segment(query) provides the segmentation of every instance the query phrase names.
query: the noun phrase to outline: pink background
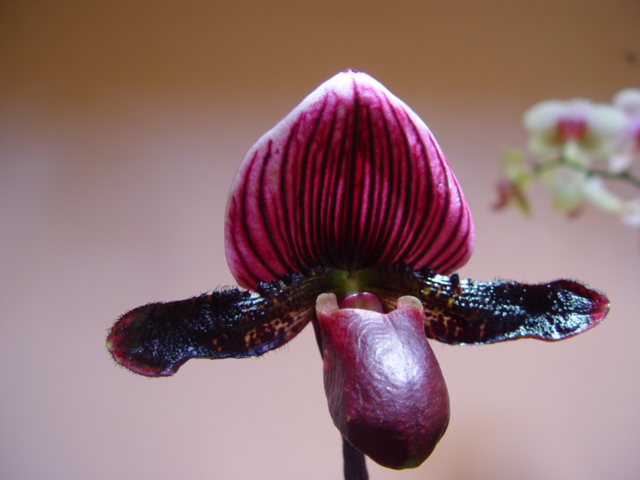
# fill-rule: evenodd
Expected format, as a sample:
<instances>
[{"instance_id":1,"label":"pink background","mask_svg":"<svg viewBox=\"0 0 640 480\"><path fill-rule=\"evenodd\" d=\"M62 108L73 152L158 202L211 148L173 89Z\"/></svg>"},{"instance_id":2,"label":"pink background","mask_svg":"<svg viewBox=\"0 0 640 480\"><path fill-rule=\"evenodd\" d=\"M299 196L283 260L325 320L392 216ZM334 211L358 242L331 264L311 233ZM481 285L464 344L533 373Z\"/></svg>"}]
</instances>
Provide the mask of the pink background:
<instances>
[{"instance_id":1,"label":"pink background","mask_svg":"<svg viewBox=\"0 0 640 480\"><path fill-rule=\"evenodd\" d=\"M450 428L431 458L419 469L397 473L369 464L372 479L489 480L512 479L637 479L640 471L640 235L592 208L572 222L550 211L544 191L535 188L533 219L491 211L501 146L525 143L519 117L528 106L544 98L584 96L607 102L619 88L640 85L640 3L636 1L543 1L363 2L166 2L162 1L68 2L5 1L0 4L0 474L1 480L168 479L341 479L340 439L329 418L322 383L321 365L311 328L280 350L258 359L189 362L171 379L144 379L114 366L104 346L106 330L123 311L148 302L184 298L233 281L226 266L222 242L226 193L240 160L253 142L325 79L349 67L369 72L408 104L430 125L455 170L476 220L477 249L461 276L487 280L498 276L536 283L562 277L578 278L609 294L613 308L605 324L579 337L555 344L527 340L484 347L434 346L450 390L452 413Z\"/></svg>"}]
</instances>

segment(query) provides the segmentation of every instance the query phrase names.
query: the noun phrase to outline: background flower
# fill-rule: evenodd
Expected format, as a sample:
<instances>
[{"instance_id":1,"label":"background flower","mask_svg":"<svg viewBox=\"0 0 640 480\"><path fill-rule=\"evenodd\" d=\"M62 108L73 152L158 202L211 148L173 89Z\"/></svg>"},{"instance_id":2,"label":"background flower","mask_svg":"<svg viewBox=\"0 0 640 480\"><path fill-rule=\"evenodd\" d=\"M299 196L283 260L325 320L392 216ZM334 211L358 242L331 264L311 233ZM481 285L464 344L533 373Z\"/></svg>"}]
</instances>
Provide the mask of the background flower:
<instances>
[{"instance_id":1,"label":"background flower","mask_svg":"<svg viewBox=\"0 0 640 480\"><path fill-rule=\"evenodd\" d=\"M574 215L581 211L585 201L605 212L617 215L625 225L634 226L638 224L636 220L636 199L626 200L613 190L606 180L620 180L640 189L640 178L634 176L632 171L640 152L640 89L628 88L617 93L612 104L599 104L587 99L549 100L541 102L528 109L523 116L523 124L530 134L528 150L532 157L528 166L523 162L524 154L517 151L503 152L501 166L506 180L501 180L498 186L498 201L493 208L499 209L509 204L515 205L526 214L530 213L526 192L533 178L539 178L549 191L554 209ZM602 167L599 161L606 161L606 170Z\"/></svg>"},{"instance_id":2,"label":"background flower","mask_svg":"<svg viewBox=\"0 0 640 480\"><path fill-rule=\"evenodd\" d=\"M563 157L567 160L587 165L593 158L602 158L612 152L615 140L625 126L626 120L623 114L616 108L606 104L596 103L586 99L573 99L565 101L555 100L547 100L535 105L525 112L523 119L524 126L531 134L529 148L532 153L547 158L554 158Z\"/></svg>"}]
</instances>

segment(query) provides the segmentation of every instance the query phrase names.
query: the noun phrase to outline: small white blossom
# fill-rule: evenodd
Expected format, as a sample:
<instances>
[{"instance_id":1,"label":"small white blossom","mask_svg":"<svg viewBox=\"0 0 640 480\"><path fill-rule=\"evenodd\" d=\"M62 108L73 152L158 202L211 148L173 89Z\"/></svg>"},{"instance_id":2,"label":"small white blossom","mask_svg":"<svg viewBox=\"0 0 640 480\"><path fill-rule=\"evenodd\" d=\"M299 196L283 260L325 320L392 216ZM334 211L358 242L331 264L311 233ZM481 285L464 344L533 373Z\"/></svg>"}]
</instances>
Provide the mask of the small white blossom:
<instances>
[{"instance_id":1,"label":"small white blossom","mask_svg":"<svg viewBox=\"0 0 640 480\"><path fill-rule=\"evenodd\" d=\"M577 98L564 101L558 100L549 100L538 103L525 112L523 119L525 128L531 133L529 148L532 153L550 159L562 158L585 165L593 158L601 158L611 154L614 148L614 143L624 128L627 122L626 116L617 108L606 104L596 103L586 99Z\"/></svg>"},{"instance_id":2,"label":"small white blossom","mask_svg":"<svg viewBox=\"0 0 640 480\"><path fill-rule=\"evenodd\" d=\"M496 210L512 203L528 214L529 208L525 193L534 178L539 178L550 192L553 208L571 214L578 213L586 201L602 211L616 215L625 225L640 229L640 198L627 200L610 190L606 181L621 180L640 188L640 180L632 170L635 162L640 162L640 88L628 88L617 92L611 104L597 103L587 99L577 98L566 100L545 100L533 106L524 113L523 122L530 135L528 149L534 161L530 168L525 167L523 152L503 152L502 167L505 178L498 186L499 195ZM608 171L592 163L596 161L608 162Z\"/></svg>"}]
</instances>

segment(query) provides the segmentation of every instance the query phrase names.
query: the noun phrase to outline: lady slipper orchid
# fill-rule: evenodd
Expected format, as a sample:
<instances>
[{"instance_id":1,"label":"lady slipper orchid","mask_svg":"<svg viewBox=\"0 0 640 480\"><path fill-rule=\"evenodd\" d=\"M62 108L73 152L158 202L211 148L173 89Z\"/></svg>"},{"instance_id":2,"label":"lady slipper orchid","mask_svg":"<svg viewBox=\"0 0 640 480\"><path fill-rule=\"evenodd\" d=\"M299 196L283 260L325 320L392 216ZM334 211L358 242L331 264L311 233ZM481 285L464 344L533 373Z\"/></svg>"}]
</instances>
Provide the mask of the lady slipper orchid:
<instances>
[{"instance_id":1,"label":"lady slipper orchid","mask_svg":"<svg viewBox=\"0 0 640 480\"><path fill-rule=\"evenodd\" d=\"M444 379L427 338L451 344L484 344L526 337L555 341L583 332L601 321L609 310L607 297L569 279L534 286L506 281L479 282L461 279L454 271L468 260L475 240L470 212L455 177L430 131L414 112L379 83L362 72L346 71L325 82L249 150L234 180L228 202L226 221L226 256L233 275L243 289L229 288L181 301L143 305L123 315L111 329L106 343L115 360L136 373L149 376L172 376L187 359L199 357L214 359L260 355L291 340L311 321L314 325L323 359L325 385L330 415L348 444L383 466L398 469L418 466L428 457L448 426L449 402Z\"/></svg>"}]
</instances>

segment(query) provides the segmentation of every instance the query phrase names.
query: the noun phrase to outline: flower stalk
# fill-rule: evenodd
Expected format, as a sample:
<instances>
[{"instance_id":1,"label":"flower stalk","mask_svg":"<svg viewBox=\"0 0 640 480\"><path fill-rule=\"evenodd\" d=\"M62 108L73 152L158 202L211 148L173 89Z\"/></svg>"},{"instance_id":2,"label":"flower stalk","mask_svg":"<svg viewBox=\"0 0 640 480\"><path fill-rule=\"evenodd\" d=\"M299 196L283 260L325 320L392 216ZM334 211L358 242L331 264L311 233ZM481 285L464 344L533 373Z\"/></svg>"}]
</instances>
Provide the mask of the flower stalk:
<instances>
[{"instance_id":1,"label":"flower stalk","mask_svg":"<svg viewBox=\"0 0 640 480\"><path fill-rule=\"evenodd\" d=\"M543 162L534 162L532 165L532 171L535 177L539 176L545 172L564 166L572 169L589 177L599 177L605 179L625 182L634 187L640 189L640 177L634 176L630 170L615 172L590 168L578 162L573 161L565 157L560 158Z\"/></svg>"}]
</instances>

